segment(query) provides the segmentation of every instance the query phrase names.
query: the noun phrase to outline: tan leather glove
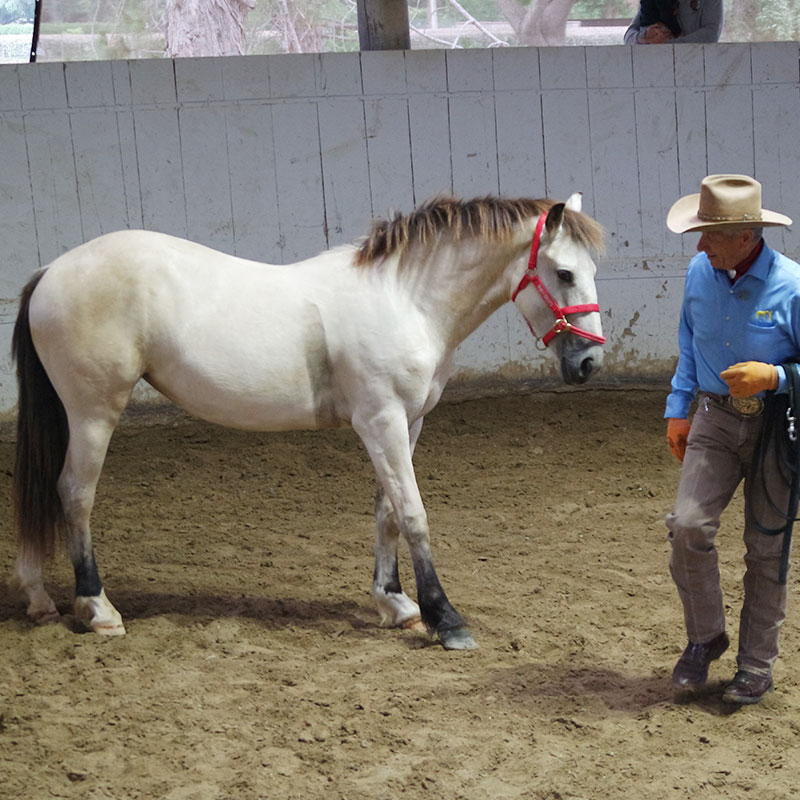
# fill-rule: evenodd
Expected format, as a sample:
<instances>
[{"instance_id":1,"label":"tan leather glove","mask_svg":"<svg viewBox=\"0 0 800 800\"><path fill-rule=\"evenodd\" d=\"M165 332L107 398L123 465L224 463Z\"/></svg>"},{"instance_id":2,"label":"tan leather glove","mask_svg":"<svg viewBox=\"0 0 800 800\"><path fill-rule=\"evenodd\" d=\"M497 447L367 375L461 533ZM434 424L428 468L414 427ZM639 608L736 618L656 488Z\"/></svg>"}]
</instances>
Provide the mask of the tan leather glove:
<instances>
[{"instance_id":1,"label":"tan leather glove","mask_svg":"<svg viewBox=\"0 0 800 800\"><path fill-rule=\"evenodd\" d=\"M734 364L722 372L720 376L728 385L731 396L736 397L749 397L766 390L773 390L778 387L779 377L777 369L774 365L756 361L748 361Z\"/></svg>"},{"instance_id":2,"label":"tan leather glove","mask_svg":"<svg viewBox=\"0 0 800 800\"><path fill-rule=\"evenodd\" d=\"M681 462L683 462L689 433L691 425L688 419L682 418L668 418L667 437L667 442L674 456Z\"/></svg>"}]
</instances>

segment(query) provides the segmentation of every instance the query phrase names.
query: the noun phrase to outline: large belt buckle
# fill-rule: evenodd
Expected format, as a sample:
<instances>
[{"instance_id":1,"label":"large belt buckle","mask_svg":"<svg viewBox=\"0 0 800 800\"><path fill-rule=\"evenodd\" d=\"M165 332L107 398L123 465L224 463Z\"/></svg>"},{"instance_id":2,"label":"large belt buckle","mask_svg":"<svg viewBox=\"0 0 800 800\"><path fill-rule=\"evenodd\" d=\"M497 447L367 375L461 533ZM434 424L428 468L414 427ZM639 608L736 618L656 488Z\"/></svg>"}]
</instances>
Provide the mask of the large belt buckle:
<instances>
[{"instance_id":1,"label":"large belt buckle","mask_svg":"<svg viewBox=\"0 0 800 800\"><path fill-rule=\"evenodd\" d=\"M736 411L744 416L753 417L760 415L763 411L764 407L764 400L756 396L736 398L729 395L729 403Z\"/></svg>"}]
</instances>

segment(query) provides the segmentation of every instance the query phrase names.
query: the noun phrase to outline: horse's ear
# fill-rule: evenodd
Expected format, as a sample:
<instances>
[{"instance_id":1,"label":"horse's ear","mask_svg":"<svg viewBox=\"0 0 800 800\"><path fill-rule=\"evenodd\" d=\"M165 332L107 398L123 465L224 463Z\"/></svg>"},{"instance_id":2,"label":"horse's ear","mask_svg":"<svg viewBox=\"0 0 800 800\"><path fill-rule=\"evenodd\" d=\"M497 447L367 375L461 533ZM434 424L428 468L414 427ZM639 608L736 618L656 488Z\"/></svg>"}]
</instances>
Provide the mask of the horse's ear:
<instances>
[{"instance_id":1,"label":"horse's ear","mask_svg":"<svg viewBox=\"0 0 800 800\"><path fill-rule=\"evenodd\" d=\"M554 235L560 227L565 207L565 203L555 203L550 209L547 216L545 225L547 232Z\"/></svg>"},{"instance_id":2,"label":"horse's ear","mask_svg":"<svg viewBox=\"0 0 800 800\"><path fill-rule=\"evenodd\" d=\"M576 192L571 195L566 202L566 207L572 211L580 212L582 207L582 192Z\"/></svg>"}]
</instances>

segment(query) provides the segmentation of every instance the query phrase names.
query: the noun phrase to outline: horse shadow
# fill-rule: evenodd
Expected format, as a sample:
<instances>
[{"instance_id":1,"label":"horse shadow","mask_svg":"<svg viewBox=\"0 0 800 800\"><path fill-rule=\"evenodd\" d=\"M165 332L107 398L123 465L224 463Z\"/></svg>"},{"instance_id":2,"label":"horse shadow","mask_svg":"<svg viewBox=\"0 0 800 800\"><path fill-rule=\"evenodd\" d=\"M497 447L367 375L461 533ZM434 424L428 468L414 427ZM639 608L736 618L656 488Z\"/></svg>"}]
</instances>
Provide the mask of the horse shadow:
<instances>
[{"instance_id":1,"label":"horse shadow","mask_svg":"<svg viewBox=\"0 0 800 800\"><path fill-rule=\"evenodd\" d=\"M278 629L295 626L311 628L324 627L331 621L338 621L358 630L374 627L367 619L362 618L359 614L366 616L366 611L353 601L334 601L322 599L310 601L287 597L277 597L246 595L232 595L208 593L176 594L161 592L146 592L135 590L114 591L114 602L126 620L141 620L166 615L175 615L187 617L244 618L258 622L266 628Z\"/></svg>"},{"instance_id":2,"label":"horse shadow","mask_svg":"<svg viewBox=\"0 0 800 800\"><path fill-rule=\"evenodd\" d=\"M335 601L323 599L310 601L289 597L276 597L206 593L175 594L134 589L114 589L112 601L126 623L161 617L181 617L196 620L227 619L246 619L257 622L266 629L276 630L294 627L313 629L330 629L332 624L362 632L382 630L373 611L352 601ZM62 617L61 622L75 633L86 633L86 629L73 617L71 589L56 585L47 587ZM7 588L4 596L0 595L0 621L26 620L24 608Z\"/></svg>"}]
</instances>

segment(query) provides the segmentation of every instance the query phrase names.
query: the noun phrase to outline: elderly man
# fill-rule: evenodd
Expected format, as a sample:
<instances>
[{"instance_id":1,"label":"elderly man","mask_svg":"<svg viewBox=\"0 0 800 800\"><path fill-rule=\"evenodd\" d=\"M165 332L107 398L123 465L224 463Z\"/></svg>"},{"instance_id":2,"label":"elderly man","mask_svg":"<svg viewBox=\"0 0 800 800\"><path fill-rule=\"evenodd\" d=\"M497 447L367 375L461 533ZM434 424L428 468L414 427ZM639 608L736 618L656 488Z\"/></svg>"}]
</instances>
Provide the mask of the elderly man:
<instances>
[{"instance_id":1,"label":"elderly man","mask_svg":"<svg viewBox=\"0 0 800 800\"><path fill-rule=\"evenodd\" d=\"M786 392L786 371L781 365L800 357L800 265L768 247L761 235L765 227L791 225L789 217L761 208L761 184L745 175L711 175L702 180L700 192L679 199L668 213L667 226L676 233L699 232L698 253L688 267L679 330L680 355L666 404L669 447L683 465L674 509L666 518L671 546L670 570L682 602L689 643L673 671L673 686L681 692L693 692L706 684L710 662L720 657L729 646L715 541L721 516L741 480L745 478L745 554L744 599L741 611L736 675L723 691L723 701L741 704L757 703L773 687L772 672L778 653L779 629L785 617L787 590L779 578L783 535L766 535L762 527L776 528L776 507L786 509L790 490L779 469L764 462L748 477L762 426L764 391ZM698 392L698 406L690 425L688 414Z\"/></svg>"}]
</instances>

